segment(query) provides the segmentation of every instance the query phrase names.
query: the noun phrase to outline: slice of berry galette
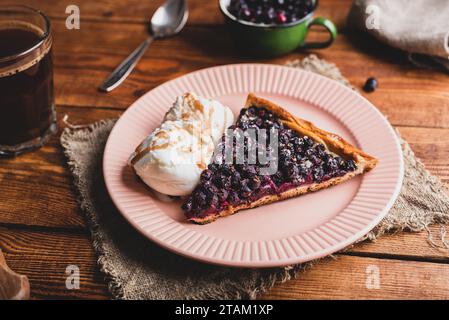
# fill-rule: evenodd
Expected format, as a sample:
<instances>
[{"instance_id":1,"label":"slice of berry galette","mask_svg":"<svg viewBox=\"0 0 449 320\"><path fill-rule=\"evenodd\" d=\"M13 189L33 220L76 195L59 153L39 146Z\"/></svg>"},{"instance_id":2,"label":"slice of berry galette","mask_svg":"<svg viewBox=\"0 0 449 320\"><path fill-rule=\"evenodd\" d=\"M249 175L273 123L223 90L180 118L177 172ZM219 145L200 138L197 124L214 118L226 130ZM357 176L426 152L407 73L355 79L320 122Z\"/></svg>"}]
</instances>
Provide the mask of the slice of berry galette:
<instances>
[{"instance_id":1,"label":"slice of berry galette","mask_svg":"<svg viewBox=\"0 0 449 320\"><path fill-rule=\"evenodd\" d=\"M199 183L182 207L188 220L201 224L209 223L221 217L233 214L240 210L252 208L326 188L343 182L372 169L377 165L377 159L363 152L335 134L321 130L308 121L295 117L278 105L250 93L244 108L242 109L235 125L230 127L216 148L213 161L202 173ZM254 146L258 147L256 159L250 156L250 150L254 150ZM251 129L257 134L247 134ZM241 160L241 154L247 155ZM260 139L263 135L266 139Z\"/></svg>"}]
</instances>

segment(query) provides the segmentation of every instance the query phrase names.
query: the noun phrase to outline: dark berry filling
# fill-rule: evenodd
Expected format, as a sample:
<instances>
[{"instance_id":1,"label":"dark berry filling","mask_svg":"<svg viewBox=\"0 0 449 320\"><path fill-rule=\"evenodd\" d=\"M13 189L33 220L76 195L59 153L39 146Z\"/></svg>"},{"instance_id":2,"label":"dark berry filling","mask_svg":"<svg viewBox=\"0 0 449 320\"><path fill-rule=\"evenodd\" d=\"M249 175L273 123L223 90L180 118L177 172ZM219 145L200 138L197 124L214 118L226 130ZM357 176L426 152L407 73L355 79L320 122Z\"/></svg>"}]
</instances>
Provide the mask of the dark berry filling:
<instances>
[{"instance_id":1,"label":"dark berry filling","mask_svg":"<svg viewBox=\"0 0 449 320\"><path fill-rule=\"evenodd\" d=\"M280 25L297 21L301 19L313 11L317 0L231 0L228 10L232 15L241 20L255 23L272 24L278 24Z\"/></svg>"},{"instance_id":2,"label":"dark berry filling","mask_svg":"<svg viewBox=\"0 0 449 320\"><path fill-rule=\"evenodd\" d=\"M217 146L211 164L202 172L199 185L195 189L182 207L188 218L196 217L201 218L221 211L230 205L235 206L254 201L268 195L278 194L299 186L323 182L332 178L342 176L351 171L357 170L353 159L346 160L329 152L324 145L316 142L308 136L300 136L297 132L285 127L269 109L252 107L246 109L242 109L235 125L229 128L233 134L233 138L226 139L231 135L225 135ZM277 153L272 150L269 139L263 147L266 156L277 163L277 171L271 175L261 174L261 170L267 166L258 156L254 159L246 157L241 161L236 157L241 147L245 155L249 155L248 149L260 142L258 129L277 130ZM232 144L232 162L225 161L227 144ZM243 143L237 143L237 137L243 133ZM252 129L258 134L254 136L247 134Z\"/></svg>"}]
</instances>

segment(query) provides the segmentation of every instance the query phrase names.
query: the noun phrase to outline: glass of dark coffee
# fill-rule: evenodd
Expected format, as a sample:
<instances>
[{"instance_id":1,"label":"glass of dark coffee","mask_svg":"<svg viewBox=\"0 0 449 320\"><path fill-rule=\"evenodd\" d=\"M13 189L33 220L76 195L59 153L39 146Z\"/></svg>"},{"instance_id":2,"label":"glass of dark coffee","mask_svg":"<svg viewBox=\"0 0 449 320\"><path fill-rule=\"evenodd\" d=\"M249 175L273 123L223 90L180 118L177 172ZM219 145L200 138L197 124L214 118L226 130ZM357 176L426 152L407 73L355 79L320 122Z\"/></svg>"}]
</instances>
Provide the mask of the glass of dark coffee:
<instances>
[{"instance_id":1,"label":"glass of dark coffee","mask_svg":"<svg viewBox=\"0 0 449 320\"><path fill-rule=\"evenodd\" d=\"M52 50L52 37L49 19L40 11L24 6L11 5L11 6L0 5L0 156L14 156L26 151L35 149L43 145L51 135L57 131L56 116L54 106L53 83Z\"/></svg>"}]
</instances>

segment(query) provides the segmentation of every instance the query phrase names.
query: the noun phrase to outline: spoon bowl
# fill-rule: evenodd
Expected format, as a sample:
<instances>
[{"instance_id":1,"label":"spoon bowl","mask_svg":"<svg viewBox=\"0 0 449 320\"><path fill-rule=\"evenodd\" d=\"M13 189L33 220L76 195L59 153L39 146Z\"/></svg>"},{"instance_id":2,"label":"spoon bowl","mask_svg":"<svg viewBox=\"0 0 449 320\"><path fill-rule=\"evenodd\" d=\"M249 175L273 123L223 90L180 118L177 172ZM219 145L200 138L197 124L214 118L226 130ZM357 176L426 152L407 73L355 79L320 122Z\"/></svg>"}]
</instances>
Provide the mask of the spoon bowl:
<instances>
[{"instance_id":1,"label":"spoon bowl","mask_svg":"<svg viewBox=\"0 0 449 320\"><path fill-rule=\"evenodd\" d=\"M181 31L185 25L187 21L188 17L188 13L187 6L185 1L175 0L168 0L165 4L158 8L151 19L150 28L151 34L156 38L162 38L171 36L175 35Z\"/></svg>"}]
</instances>

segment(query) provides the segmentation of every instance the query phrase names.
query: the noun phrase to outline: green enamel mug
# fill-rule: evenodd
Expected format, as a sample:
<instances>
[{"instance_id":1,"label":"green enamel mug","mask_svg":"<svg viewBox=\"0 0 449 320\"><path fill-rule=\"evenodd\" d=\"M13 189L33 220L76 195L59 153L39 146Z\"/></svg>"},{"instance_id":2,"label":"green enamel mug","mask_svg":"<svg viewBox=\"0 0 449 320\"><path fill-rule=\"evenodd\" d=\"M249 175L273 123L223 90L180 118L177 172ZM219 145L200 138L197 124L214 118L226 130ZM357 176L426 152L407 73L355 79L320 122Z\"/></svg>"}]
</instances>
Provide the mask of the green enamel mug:
<instances>
[{"instance_id":1,"label":"green enamel mug","mask_svg":"<svg viewBox=\"0 0 449 320\"><path fill-rule=\"evenodd\" d=\"M238 49L247 54L265 57L272 57L286 54L298 48L307 49L320 49L329 47L335 40L337 36L337 29L331 21L325 18L319 17L314 18L314 13L318 5L318 0L314 0L314 9L307 15L301 19L290 23L281 25L275 24L259 24L238 19L231 14L228 9L231 0L219 0L220 9L225 18L225 22ZM329 32L329 39L323 42L307 42L306 39L308 32L312 26L322 26Z\"/></svg>"}]
</instances>

